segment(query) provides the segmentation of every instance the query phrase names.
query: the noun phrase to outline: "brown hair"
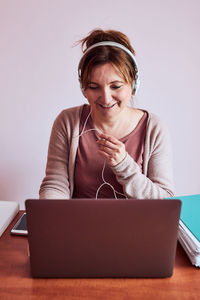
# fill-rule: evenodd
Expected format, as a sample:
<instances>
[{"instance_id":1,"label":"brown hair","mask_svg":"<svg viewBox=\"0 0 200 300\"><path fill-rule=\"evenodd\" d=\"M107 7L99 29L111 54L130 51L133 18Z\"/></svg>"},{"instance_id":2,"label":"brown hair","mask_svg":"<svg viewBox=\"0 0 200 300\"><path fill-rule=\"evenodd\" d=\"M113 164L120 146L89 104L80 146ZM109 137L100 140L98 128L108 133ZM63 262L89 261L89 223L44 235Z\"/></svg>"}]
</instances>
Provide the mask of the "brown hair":
<instances>
[{"instance_id":1,"label":"brown hair","mask_svg":"<svg viewBox=\"0 0 200 300\"><path fill-rule=\"evenodd\" d=\"M133 61L131 57L123 50L119 48L112 46L103 46L92 48L89 52L84 55L85 51L94 44L104 41L109 41L116 42L121 44L127 48L135 55L135 51L131 45L129 40L127 36L120 31L110 30L105 30L97 29L89 33L89 35L82 39L80 42L82 44L83 56L79 64L79 68L81 76L80 77L80 82L83 89L87 87L88 82L90 81L90 75L93 67L109 62L120 72L124 79L126 83L132 84L132 81L135 80L135 70L133 66Z\"/></svg>"}]
</instances>

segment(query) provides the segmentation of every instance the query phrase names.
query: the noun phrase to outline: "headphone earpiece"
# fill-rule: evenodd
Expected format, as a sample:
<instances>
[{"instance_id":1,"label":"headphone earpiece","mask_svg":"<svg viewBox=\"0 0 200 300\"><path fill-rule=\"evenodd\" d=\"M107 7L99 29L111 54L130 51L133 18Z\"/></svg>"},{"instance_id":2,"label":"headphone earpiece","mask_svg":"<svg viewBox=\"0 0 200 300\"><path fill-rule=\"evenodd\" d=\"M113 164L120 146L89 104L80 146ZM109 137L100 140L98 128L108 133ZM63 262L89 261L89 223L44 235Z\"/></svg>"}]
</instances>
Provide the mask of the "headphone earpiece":
<instances>
[{"instance_id":1,"label":"headphone earpiece","mask_svg":"<svg viewBox=\"0 0 200 300\"><path fill-rule=\"evenodd\" d=\"M135 94L136 88L135 90L136 87L135 80L133 80L132 85L132 95L136 95Z\"/></svg>"},{"instance_id":2,"label":"headphone earpiece","mask_svg":"<svg viewBox=\"0 0 200 300\"><path fill-rule=\"evenodd\" d=\"M85 98L87 98L85 92L85 91L82 87L81 89L82 93Z\"/></svg>"},{"instance_id":3,"label":"headphone earpiece","mask_svg":"<svg viewBox=\"0 0 200 300\"><path fill-rule=\"evenodd\" d=\"M81 80L80 69L79 71L79 82L81 91L84 97L86 98L85 93L85 91L82 85Z\"/></svg>"}]
</instances>

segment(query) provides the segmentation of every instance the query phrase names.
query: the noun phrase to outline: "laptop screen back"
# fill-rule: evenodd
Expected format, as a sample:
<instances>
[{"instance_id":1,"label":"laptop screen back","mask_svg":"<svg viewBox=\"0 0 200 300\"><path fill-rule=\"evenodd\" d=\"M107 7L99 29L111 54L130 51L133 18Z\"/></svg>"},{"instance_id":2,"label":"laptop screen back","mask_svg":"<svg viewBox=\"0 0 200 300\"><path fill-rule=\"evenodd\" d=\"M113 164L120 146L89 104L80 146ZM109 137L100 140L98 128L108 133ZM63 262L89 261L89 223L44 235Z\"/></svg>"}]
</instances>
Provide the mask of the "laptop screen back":
<instances>
[{"instance_id":1,"label":"laptop screen back","mask_svg":"<svg viewBox=\"0 0 200 300\"><path fill-rule=\"evenodd\" d=\"M181 200L137 200L131 199L127 200L103 199L99 200L89 199L57 200L26 200L27 223L30 252L30 258L31 272L33 277L88 277L167 277L172 275L175 257L177 238L177 234L180 214Z\"/></svg>"}]
</instances>

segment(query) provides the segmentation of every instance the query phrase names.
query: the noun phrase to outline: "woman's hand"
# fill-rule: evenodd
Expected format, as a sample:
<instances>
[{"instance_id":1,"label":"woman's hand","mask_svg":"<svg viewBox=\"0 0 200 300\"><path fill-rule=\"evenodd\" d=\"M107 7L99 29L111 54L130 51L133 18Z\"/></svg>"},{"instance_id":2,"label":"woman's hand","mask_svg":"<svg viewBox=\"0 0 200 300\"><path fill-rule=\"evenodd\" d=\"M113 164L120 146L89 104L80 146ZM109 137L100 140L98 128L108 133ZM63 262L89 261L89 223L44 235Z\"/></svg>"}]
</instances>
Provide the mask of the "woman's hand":
<instances>
[{"instance_id":1,"label":"woman's hand","mask_svg":"<svg viewBox=\"0 0 200 300\"><path fill-rule=\"evenodd\" d=\"M110 135L105 134L101 133L103 134L99 134L100 139L97 142L99 146L99 153L106 159L106 163L111 166L114 166L120 163L125 157L127 152L126 153L125 145L120 141L116 138Z\"/></svg>"}]
</instances>

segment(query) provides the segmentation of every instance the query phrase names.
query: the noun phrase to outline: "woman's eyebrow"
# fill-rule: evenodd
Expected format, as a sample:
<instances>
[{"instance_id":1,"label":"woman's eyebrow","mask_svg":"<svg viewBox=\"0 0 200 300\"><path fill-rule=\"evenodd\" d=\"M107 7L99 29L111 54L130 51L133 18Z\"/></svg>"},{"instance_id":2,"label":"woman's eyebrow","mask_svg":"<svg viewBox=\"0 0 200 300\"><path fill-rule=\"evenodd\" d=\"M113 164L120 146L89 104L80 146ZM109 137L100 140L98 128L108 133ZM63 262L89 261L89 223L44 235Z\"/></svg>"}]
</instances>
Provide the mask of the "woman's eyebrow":
<instances>
[{"instance_id":1,"label":"woman's eyebrow","mask_svg":"<svg viewBox=\"0 0 200 300\"><path fill-rule=\"evenodd\" d=\"M98 85L98 83L90 81L89 80L88 84L94 84Z\"/></svg>"},{"instance_id":2,"label":"woman's eyebrow","mask_svg":"<svg viewBox=\"0 0 200 300\"><path fill-rule=\"evenodd\" d=\"M110 82L110 84L117 83L125 83L123 81L119 80L113 80L115 81Z\"/></svg>"},{"instance_id":3,"label":"woman's eyebrow","mask_svg":"<svg viewBox=\"0 0 200 300\"><path fill-rule=\"evenodd\" d=\"M115 80L110 82L109 83L109 84L120 83L124 83L124 82L119 80ZM99 85L99 83L91 81L89 81L88 84L94 84Z\"/></svg>"}]
</instances>

